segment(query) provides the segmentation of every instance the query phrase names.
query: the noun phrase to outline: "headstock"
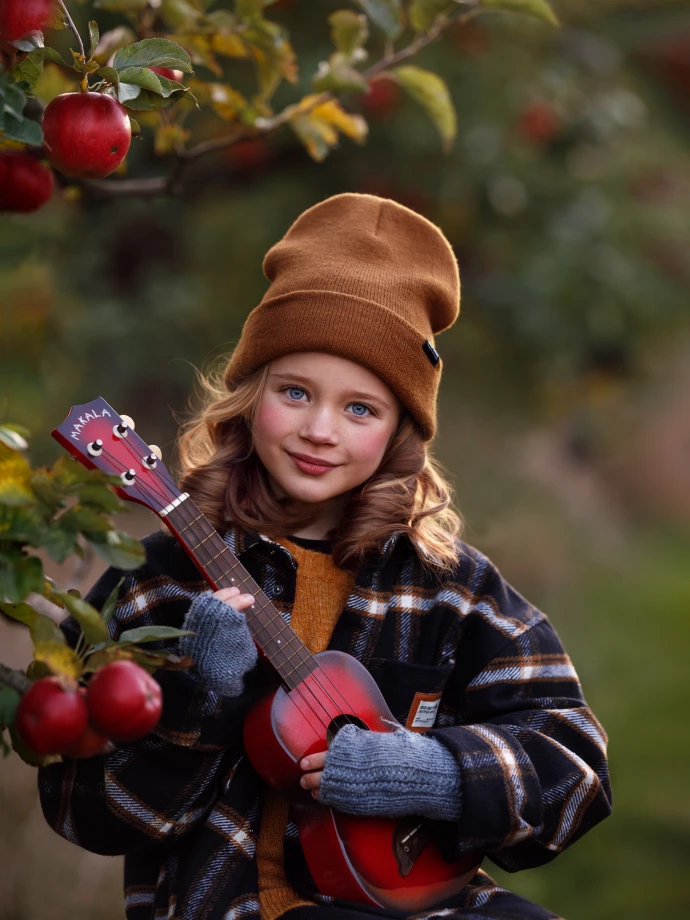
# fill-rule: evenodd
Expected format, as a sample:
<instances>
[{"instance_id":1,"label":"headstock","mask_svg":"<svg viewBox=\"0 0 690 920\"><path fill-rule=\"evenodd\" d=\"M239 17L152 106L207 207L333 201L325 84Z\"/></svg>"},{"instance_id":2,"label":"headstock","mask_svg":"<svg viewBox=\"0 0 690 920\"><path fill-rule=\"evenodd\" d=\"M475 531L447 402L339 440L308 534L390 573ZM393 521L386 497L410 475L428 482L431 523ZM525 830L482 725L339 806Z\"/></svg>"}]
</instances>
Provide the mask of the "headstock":
<instances>
[{"instance_id":1,"label":"headstock","mask_svg":"<svg viewBox=\"0 0 690 920\"><path fill-rule=\"evenodd\" d=\"M63 423L52 432L52 436L77 460L87 467L120 476L121 485L114 489L123 500L142 503L163 518L183 497L160 458L160 452L155 446L149 446L135 433L132 420L127 416L121 416L101 397L89 403L73 407Z\"/></svg>"}]
</instances>

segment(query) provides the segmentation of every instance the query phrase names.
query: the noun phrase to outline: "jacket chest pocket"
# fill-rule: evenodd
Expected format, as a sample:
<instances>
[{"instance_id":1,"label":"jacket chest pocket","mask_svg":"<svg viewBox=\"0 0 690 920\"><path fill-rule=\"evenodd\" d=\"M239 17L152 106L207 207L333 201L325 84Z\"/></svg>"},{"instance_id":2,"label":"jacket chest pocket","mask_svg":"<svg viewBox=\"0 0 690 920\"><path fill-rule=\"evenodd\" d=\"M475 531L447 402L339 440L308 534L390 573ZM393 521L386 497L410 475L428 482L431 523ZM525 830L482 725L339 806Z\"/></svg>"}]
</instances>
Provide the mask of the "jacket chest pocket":
<instances>
[{"instance_id":1,"label":"jacket chest pocket","mask_svg":"<svg viewBox=\"0 0 690 920\"><path fill-rule=\"evenodd\" d=\"M454 661L433 666L411 664L387 659L372 659L369 668L395 718L404 726L414 731L423 732L434 726L443 691L453 669Z\"/></svg>"}]
</instances>

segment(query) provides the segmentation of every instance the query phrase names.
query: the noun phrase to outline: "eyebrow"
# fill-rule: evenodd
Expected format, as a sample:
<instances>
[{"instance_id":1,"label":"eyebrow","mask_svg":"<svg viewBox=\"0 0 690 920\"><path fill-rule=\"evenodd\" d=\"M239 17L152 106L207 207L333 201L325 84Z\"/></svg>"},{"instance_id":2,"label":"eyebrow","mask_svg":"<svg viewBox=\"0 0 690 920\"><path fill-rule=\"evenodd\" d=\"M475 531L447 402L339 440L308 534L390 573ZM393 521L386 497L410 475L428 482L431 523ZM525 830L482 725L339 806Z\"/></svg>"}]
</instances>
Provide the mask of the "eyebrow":
<instances>
[{"instance_id":1,"label":"eyebrow","mask_svg":"<svg viewBox=\"0 0 690 920\"><path fill-rule=\"evenodd\" d=\"M349 391L345 394L346 398L363 400L376 403L387 408L393 408L388 400L365 391ZM314 382L311 378L295 373L282 373L271 372L270 377L277 380L282 380L286 382L295 382L313 386Z\"/></svg>"}]
</instances>

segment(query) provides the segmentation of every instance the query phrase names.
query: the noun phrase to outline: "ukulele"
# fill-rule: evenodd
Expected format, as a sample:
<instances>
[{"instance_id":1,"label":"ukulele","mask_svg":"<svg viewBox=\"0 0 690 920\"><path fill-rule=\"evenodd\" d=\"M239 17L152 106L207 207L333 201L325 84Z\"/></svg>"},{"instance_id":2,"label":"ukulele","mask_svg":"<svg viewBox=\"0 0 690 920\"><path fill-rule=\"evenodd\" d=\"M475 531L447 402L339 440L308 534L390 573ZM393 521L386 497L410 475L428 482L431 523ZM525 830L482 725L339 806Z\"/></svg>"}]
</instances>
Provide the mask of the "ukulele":
<instances>
[{"instance_id":1,"label":"ukulele","mask_svg":"<svg viewBox=\"0 0 690 920\"><path fill-rule=\"evenodd\" d=\"M51 434L77 461L121 478L114 491L125 500L143 504L160 517L191 558L213 590L234 586L254 596L256 602L244 612L254 641L275 670L281 682L251 707L243 726L244 749L258 774L290 802L299 830L301 844L313 879L323 894L372 906L413 912L427 908L459 892L473 876L482 858L472 853L452 863L444 860L431 834L428 820L418 817L391 818L350 816L322 805L298 784L303 773L298 764L305 756L324 751L341 726L352 723L366 730L386 732L399 728L371 674L356 658L336 650L312 654L288 625L187 493L179 491L155 449L136 436L131 418L117 414L101 397L90 403L72 408L64 423Z\"/></svg>"}]
</instances>

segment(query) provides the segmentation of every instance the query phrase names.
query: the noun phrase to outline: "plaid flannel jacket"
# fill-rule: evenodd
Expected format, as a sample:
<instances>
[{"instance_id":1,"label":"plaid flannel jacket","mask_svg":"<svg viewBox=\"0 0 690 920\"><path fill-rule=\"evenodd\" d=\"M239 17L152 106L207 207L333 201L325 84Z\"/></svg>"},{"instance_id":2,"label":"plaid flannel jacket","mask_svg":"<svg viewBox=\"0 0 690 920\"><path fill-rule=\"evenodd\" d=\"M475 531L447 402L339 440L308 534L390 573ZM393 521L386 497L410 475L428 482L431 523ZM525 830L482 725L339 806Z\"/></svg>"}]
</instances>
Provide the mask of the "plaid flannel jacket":
<instances>
[{"instance_id":1,"label":"plaid flannel jacket","mask_svg":"<svg viewBox=\"0 0 690 920\"><path fill-rule=\"evenodd\" d=\"M512 588L483 554L459 541L457 564L453 573L440 577L423 564L406 536L391 538L378 557L361 567L351 595L337 623L330 647L354 655L371 671L395 717L404 724L416 694L443 694L432 733L457 755L461 766L463 811L458 822L433 822L438 841L449 860L479 849L510 872L546 863L611 812L605 732L586 704L574 669L549 619ZM243 696L227 699L205 689L191 671L157 671L164 695L164 711L158 728L143 740L120 746L108 755L79 761L68 760L39 769L39 793L45 817L55 831L81 847L100 854L125 854L125 907L128 920L226 920L259 914L255 845L258 835L260 782L242 749L241 722L263 684L260 666L248 675ZM208 587L177 541L163 532L145 537L147 564L126 576L110 629L113 636L133 627L162 624L180 627L191 598ZM225 541L289 623L296 582L296 562L285 548L263 537L236 529L225 534ZM473 917L472 907L496 902L497 914L512 896L481 870L461 894L440 906L448 917ZM305 863L295 823L288 823L285 840L285 868L292 887L313 900L331 902L318 894ZM88 595L92 604L101 605L123 573L110 568ZM62 626L71 642L76 641L77 625L69 618ZM534 915L522 908L521 917L547 915L535 906Z\"/></svg>"}]
</instances>

